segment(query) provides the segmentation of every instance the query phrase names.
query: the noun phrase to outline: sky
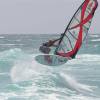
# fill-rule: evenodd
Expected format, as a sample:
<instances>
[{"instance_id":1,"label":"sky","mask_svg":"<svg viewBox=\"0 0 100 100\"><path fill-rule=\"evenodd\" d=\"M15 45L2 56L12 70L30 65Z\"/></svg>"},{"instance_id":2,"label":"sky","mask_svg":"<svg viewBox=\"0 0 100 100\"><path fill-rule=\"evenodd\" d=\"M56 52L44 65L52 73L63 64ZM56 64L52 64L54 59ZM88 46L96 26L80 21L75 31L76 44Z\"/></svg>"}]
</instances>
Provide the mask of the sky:
<instances>
[{"instance_id":1,"label":"sky","mask_svg":"<svg viewBox=\"0 0 100 100\"><path fill-rule=\"evenodd\" d=\"M67 25L74 13L80 5L84 0L0 0L0 34L50 34L59 33L63 33ZM99 20L100 16L100 7L98 7L98 8L93 19L91 27L89 31L90 32L96 34L100 34L100 30L99 26L100 26ZM97 1L100 2L100 0Z\"/></svg>"}]
</instances>

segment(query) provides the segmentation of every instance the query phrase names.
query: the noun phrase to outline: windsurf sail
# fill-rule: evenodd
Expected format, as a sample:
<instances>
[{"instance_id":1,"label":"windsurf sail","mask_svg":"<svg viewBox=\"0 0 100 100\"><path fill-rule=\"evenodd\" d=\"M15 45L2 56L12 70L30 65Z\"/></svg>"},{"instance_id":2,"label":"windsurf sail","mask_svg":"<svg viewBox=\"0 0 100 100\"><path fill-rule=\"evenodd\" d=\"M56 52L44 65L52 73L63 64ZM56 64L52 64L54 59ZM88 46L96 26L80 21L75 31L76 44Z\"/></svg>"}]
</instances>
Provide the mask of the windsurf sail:
<instances>
[{"instance_id":1,"label":"windsurf sail","mask_svg":"<svg viewBox=\"0 0 100 100\"><path fill-rule=\"evenodd\" d=\"M57 47L55 51L55 54L63 57L69 57L74 58L80 48L82 44L82 43L87 35L89 29L91 24L92 19L94 15L96 9L98 5L98 4L97 0L85 0L75 13L68 25L61 37L58 43Z\"/></svg>"}]
</instances>

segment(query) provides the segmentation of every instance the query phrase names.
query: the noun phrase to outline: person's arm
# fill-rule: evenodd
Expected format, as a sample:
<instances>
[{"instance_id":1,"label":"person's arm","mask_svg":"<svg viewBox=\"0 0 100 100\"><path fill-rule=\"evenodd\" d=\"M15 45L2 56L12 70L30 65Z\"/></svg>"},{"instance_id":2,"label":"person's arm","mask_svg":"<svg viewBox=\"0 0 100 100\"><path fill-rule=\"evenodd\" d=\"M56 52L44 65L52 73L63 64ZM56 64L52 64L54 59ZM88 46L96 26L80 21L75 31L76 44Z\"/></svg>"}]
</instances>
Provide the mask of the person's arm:
<instances>
[{"instance_id":1,"label":"person's arm","mask_svg":"<svg viewBox=\"0 0 100 100\"><path fill-rule=\"evenodd\" d=\"M56 42L60 40L61 38L60 36L60 38L52 40L49 40L49 42L43 43L43 46L47 46L48 47L52 46L56 47L58 45L53 44ZM61 33L61 35L62 35L62 34Z\"/></svg>"},{"instance_id":2,"label":"person's arm","mask_svg":"<svg viewBox=\"0 0 100 100\"><path fill-rule=\"evenodd\" d=\"M57 41L60 40L63 35L63 34L62 32L60 38L54 40L55 43Z\"/></svg>"},{"instance_id":3,"label":"person's arm","mask_svg":"<svg viewBox=\"0 0 100 100\"><path fill-rule=\"evenodd\" d=\"M54 43L60 40L60 38L56 39L52 41Z\"/></svg>"},{"instance_id":4,"label":"person's arm","mask_svg":"<svg viewBox=\"0 0 100 100\"><path fill-rule=\"evenodd\" d=\"M57 44L54 43L60 40L60 38L57 39L53 40L53 45L51 46L56 47L57 47Z\"/></svg>"}]
</instances>

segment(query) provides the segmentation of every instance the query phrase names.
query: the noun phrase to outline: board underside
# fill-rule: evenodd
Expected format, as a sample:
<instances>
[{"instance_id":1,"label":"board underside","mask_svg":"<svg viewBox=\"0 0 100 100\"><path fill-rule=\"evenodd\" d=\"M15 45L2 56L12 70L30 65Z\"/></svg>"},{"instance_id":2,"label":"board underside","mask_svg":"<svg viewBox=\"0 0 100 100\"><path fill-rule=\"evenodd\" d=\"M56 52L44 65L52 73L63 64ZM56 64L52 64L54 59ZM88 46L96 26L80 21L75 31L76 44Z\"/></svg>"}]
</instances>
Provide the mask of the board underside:
<instances>
[{"instance_id":1,"label":"board underside","mask_svg":"<svg viewBox=\"0 0 100 100\"><path fill-rule=\"evenodd\" d=\"M44 65L53 66L59 66L64 64L70 59L68 58L63 57L56 55L51 55L47 54L49 55L39 55L35 57L35 60L39 63Z\"/></svg>"}]
</instances>

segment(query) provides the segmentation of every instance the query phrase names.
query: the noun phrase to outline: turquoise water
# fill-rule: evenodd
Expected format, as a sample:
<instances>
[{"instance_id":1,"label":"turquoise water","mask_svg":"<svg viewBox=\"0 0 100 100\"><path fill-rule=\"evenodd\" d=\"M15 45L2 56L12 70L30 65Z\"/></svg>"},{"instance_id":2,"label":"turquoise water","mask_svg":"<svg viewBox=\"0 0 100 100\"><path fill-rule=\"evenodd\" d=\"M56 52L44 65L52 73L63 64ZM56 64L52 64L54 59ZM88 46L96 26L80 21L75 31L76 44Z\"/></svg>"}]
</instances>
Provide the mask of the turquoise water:
<instances>
[{"instance_id":1,"label":"turquoise water","mask_svg":"<svg viewBox=\"0 0 100 100\"><path fill-rule=\"evenodd\" d=\"M100 100L100 35L94 35L90 34L80 50L77 55L75 59L69 61L65 64L61 66L54 66L56 67L46 66L42 65L36 62L34 57L41 53L38 50L39 47L41 43L47 41L50 37L53 38L60 37L56 35L0 35L0 100Z\"/></svg>"}]
</instances>

